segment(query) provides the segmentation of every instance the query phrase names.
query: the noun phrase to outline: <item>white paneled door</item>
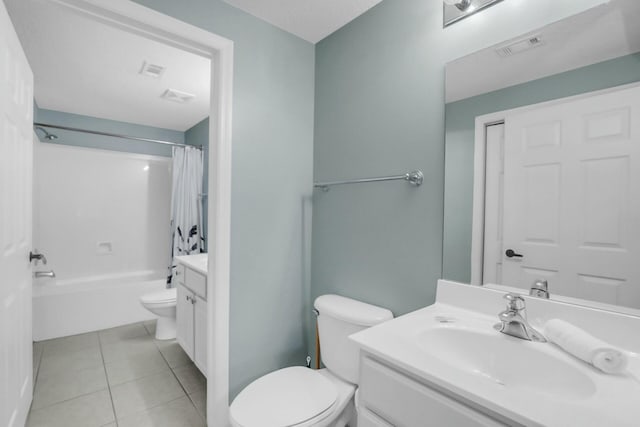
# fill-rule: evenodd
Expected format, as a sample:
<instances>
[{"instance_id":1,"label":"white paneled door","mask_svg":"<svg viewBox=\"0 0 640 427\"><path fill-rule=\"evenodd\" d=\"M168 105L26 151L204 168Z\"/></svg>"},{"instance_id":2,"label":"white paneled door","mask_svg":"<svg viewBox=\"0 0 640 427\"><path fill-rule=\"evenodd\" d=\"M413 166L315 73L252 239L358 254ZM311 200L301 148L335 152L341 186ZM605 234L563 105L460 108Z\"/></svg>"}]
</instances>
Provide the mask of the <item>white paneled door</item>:
<instances>
[{"instance_id":1,"label":"white paneled door","mask_svg":"<svg viewBox=\"0 0 640 427\"><path fill-rule=\"evenodd\" d=\"M552 293L640 308L640 87L633 87L567 101L510 115L505 120L502 284L528 288L535 279L548 279Z\"/></svg>"},{"instance_id":2,"label":"white paneled door","mask_svg":"<svg viewBox=\"0 0 640 427\"><path fill-rule=\"evenodd\" d=\"M32 380L31 269L29 259L32 241L32 161L33 137L33 76L3 2L0 1L0 102L1 106L0 127L0 426L22 427L25 423L32 396Z\"/></svg>"}]
</instances>

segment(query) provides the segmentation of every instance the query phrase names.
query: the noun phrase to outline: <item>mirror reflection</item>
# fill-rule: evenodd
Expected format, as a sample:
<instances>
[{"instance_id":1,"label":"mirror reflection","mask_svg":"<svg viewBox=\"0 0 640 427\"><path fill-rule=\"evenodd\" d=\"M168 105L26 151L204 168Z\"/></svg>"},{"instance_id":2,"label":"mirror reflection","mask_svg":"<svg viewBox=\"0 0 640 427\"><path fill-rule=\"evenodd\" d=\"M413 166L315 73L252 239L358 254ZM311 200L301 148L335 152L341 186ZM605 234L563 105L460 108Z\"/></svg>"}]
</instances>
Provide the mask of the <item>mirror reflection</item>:
<instances>
[{"instance_id":1,"label":"mirror reflection","mask_svg":"<svg viewBox=\"0 0 640 427\"><path fill-rule=\"evenodd\" d=\"M632 24L640 19L640 5L630 1L614 1L449 63L446 70L446 153L445 216L443 277L471 284L495 284L516 287L545 296L545 285L553 298L569 297L640 310L640 128L640 26Z\"/></svg>"}]
</instances>

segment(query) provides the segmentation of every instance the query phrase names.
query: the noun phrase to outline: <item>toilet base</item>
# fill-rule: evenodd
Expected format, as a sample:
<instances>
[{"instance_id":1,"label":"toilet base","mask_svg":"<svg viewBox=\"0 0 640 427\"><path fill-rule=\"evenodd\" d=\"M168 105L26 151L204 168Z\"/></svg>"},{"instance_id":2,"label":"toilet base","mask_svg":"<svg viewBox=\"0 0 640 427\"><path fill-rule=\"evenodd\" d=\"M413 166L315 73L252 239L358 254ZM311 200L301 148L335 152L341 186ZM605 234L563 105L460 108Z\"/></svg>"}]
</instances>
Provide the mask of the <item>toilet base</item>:
<instances>
[{"instance_id":1,"label":"toilet base","mask_svg":"<svg viewBox=\"0 0 640 427\"><path fill-rule=\"evenodd\" d=\"M176 338L176 319L169 317L158 317L156 327L155 338L158 340L168 340Z\"/></svg>"}]
</instances>

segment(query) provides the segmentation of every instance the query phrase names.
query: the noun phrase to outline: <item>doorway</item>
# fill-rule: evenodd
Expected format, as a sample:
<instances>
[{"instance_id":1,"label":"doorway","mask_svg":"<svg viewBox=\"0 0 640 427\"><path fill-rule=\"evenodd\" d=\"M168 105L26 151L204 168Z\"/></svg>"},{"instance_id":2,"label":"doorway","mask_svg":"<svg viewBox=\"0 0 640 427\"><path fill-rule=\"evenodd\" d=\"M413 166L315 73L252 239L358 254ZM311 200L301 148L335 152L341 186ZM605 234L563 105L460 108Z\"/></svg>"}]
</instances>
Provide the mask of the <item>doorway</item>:
<instances>
[{"instance_id":1,"label":"doorway","mask_svg":"<svg viewBox=\"0 0 640 427\"><path fill-rule=\"evenodd\" d=\"M476 154L476 167L482 166L482 197L474 193L474 211L482 204L482 226L474 224L474 248L472 255L475 284L500 284L528 289L535 280L547 280L553 294L636 308L640 308L640 272L636 265L640 252L640 150L636 135L640 119L640 86L631 86L598 92L481 117L477 119L477 135L481 132L483 156ZM480 232L482 245L480 250L478 239Z\"/></svg>"},{"instance_id":2,"label":"doorway","mask_svg":"<svg viewBox=\"0 0 640 427\"><path fill-rule=\"evenodd\" d=\"M54 0L56 4L94 20L209 58L211 62L211 83L209 137L209 162L210 166L208 198L212 207L208 214L209 229L207 239L210 243L209 259L208 302L209 324L207 341L208 353L208 371L215 381L208 381L207 408L209 423L213 425L226 425L228 421L228 345L230 228L231 133L231 113L233 62L233 45L231 41L131 2L106 2L94 0ZM3 324L22 324L30 326L20 329L22 336L1 345L14 360L7 360L5 366L15 366L18 362L30 365L24 371L29 372L31 359L20 349L19 344L31 340L30 323L31 317L30 308L22 310L18 318L14 318L15 311L10 312L2 309ZM8 370L2 370L0 383L11 388L20 388L19 400L11 401L16 408L27 408L32 396L28 387L10 379L13 374ZM29 208L24 214L6 217L18 221L31 217L29 201L18 206ZM7 89L25 96L27 88L20 86L19 79L13 79L14 86ZM15 34L2 3L2 12L7 24L2 26L11 34L6 38L12 38ZM24 409L7 408L6 414L18 413L24 415ZM26 149L21 151L27 163L32 160L30 151ZM8 261L7 267L20 264L22 258ZM7 416L8 423L21 423L15 416ZM17 223L7 223L6 227L14 227ZM31 291L31 281L27 280L27 288ZM31 233L30 227L23 234L27 236ZM4 420L5 411L3 407L2 416Z\"/></svg>"}]
</instances>

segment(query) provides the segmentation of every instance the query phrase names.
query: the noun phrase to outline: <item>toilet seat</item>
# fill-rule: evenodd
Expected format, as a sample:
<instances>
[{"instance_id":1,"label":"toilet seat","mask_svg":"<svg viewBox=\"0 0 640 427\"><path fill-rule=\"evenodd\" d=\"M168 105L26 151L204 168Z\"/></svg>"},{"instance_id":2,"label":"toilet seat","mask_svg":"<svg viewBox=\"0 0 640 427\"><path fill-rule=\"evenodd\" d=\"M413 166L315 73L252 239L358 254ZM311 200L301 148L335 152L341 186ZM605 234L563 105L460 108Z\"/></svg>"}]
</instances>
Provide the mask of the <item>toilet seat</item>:
<instances>
[{"instance_id":1,"label":"toilet seat","mask_svg":"<svg viewBox=\"0 0 640 427\"><path fill-rule=\"evenodd\" d=\"M310 420L319 421L333 413L334 406L338 403L338 391L332 381L317 371L298 366L282 369L266 375L256 380L244 389L234 400L230 408L232 424L238 427L289 427L307 425Z\"/></svg>"},{"instance_id":2,"label":"toilet seat","mask_svg":"<svg viewBox=\"0 0 640 427\"><path fill-rule=\"evenodd\" d=\"M141 303L145 305L162 305L176 303L177 299L177 288L169 288L164 290L143 295L140 298Z\"/></svg>"}]
</instances>

